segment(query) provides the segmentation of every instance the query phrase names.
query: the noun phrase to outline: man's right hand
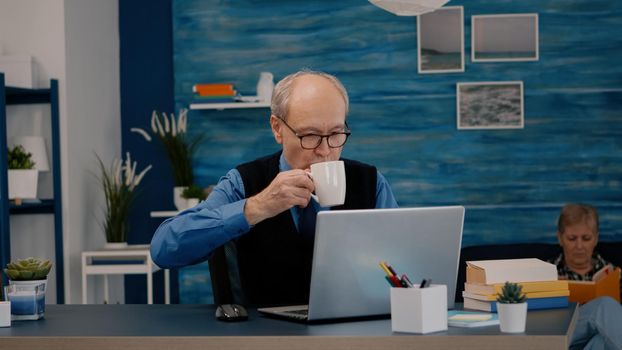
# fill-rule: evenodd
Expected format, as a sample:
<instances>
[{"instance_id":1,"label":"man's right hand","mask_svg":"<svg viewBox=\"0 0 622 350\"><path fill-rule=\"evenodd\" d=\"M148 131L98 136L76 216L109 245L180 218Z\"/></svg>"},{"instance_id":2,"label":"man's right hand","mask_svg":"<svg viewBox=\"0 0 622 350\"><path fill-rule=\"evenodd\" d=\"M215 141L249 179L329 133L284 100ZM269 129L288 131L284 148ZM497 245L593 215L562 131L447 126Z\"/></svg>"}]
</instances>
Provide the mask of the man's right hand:
<instances>
[{"instance_id":1,"label":"man's right hand","mask_svg":"<svg viewBox=\"0 0 622 350\"><path fill-rule=\"evenodd\" d=\"M268 218L273 217L297 205L301 207L306 207L309 202L311 193L314 191L314 185L312 181L304 170L296 169L292 170L280 172L270 184L261 192L247 199L244 210L244 214L249 224L254 225Z\"/></svg>"}]
</instances>

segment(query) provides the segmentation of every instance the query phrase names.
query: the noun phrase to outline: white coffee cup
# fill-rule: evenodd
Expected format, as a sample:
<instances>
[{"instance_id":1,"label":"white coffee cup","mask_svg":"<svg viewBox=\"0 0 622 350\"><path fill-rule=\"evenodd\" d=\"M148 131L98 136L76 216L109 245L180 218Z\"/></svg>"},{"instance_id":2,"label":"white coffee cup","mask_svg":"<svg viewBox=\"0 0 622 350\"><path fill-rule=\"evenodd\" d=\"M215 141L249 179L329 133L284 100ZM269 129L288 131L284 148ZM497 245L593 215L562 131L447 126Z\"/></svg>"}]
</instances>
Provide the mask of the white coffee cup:
<instances>
[{"instance_id":1,"label":"white coffee cup","mask_svg":"<svg viewBox=\"0 0 622 350\"><path fill-rule=\"evenodd\" d=\"M315 190L315 194L311 196L323 207L335 206L344 204L346 191L346 182L344 162L342 161L327 161L329 162L324 162L312 164L310 167L311 172L307 172L314 182Z\"/></svg>"}]
</instances>

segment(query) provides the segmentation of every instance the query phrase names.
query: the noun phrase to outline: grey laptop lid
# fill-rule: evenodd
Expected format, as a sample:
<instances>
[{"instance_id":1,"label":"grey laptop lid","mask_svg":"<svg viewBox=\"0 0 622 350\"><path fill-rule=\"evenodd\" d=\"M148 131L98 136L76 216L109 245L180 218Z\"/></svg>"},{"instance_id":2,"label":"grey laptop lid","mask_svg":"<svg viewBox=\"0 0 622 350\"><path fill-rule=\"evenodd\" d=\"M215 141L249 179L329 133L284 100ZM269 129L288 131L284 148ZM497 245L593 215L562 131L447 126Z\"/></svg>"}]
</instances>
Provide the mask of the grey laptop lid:
<instances>
[{"instance_id":1,"label":"grey laptop lid","mask_svg":"<svg viewBox=\"0 0 622 350\"><path fill-rule=\"evenodd\" d=\"M400 275L405 272L415 284L423 278L431 278L433 284L446 284L448 293L448 307L453 308L465 209L461 206L443 207L327 211L318 213L316 231L308 316L308 321L337 318L390 314L390 288L379 265L379 261L387 261Z\"/></svg>"}]
</instances>

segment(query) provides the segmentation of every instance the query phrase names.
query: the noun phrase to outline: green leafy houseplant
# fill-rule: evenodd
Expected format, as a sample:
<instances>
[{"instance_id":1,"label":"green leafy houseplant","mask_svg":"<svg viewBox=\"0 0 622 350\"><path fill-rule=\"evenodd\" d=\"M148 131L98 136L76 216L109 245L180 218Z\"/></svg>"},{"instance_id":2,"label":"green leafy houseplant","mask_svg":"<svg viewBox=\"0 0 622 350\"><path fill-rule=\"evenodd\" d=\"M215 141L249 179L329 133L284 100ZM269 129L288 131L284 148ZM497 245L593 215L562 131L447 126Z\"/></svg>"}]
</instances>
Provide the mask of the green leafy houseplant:
<instances>
[{"instance_id":1,"label":"green leafy houseplant","mask_svg":"<svg viewBox=\"0 0 622 350\"><path fill-rule=\"evenodd\" d=\"M31 160L32 154L28 152L20 145L17 145L11 149L8 149L8 169L34 169L35 162Z\"/></svg>"},{"instance_id":2,"label":"green leafy houseplant","mask_svg":"<svg viewBox=\"0 0 622 350\"><path fill-rule=\"evenodd\" d=\"M192 156L196 151L199 145L204 138L203 133L191 139L187 136L187 109L181 109L177 119L173 113L169 116L165 113L157 111L152 111L151 126L151 131L160 141L164 147L172 169L175 186L189 186L193 184ZM151 136L144 129L138 128L132 128L131 131L141 134L147 141L151 142Z\"/></svg>"},{"instance_id":3,"label":"green leafy houseplant","mask_svg":"<svg viewBox=\"0 0 622 350\"><path fill-rule=\"evenodd\" d=\"M4 270L9 279L15 281L19 281L42 280L46 278L52 267L52 263L48 260L40 260L39 258L32 258L23 259L10 262Z\"/></svg>"},{"instance_id":4,"label":"green leafy houseplant","mask_svg":"<svg viewBox=\"0 0 622 350\"><path fill-rule=\"evenodd\" d=\"M525 302L526 296L522 291L522 287L520 284L509 282L505 282L504 286L503 286L501 291L497 295L497 299L496 299L499 303L508 304L517 304Z\"/></svg>"},{"instance_id":5,"label":"green leafy houseplant","mask_svg":"<svg viewBox=\"0 0 622 350\"><path fill-rule=\"evenodd\" d=\"M128 152L125 160L115 159L109 169L107 169L101 159L96 155L99 163L101 175L100 180L104 190L106 206L103 226L107 241L110 243L116 243L127 242L128 228L127 220L132 203L136 195L136 189L147 172L151 169L151 164L136 175L137 161L132 163L130 153Z\"/></svg>"},{"instance_id":6,"label":"green leafy houseplant","mask_svg":"<svg viewBox=\"0 0 622 350\"><path fill-rule=\"evenodd\" d=\"M182 193L182 197L188 199L192 198L196 198L200 201L201 201L205 200L207 196L204 190L204 189L197 185L193 184L192 185L186 188Z\"/></svg>"}]
</instances>

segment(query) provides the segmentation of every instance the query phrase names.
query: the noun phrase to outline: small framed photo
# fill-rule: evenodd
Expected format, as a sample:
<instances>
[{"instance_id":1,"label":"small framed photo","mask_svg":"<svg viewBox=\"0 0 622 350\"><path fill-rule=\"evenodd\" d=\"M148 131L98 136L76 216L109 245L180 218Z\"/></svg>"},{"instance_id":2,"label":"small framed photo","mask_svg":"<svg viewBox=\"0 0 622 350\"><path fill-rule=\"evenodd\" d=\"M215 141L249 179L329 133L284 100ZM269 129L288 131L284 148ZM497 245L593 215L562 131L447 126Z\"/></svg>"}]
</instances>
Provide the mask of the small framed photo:
<instances>
[{"instance_id":1,"label":"small framed photo","mask_svg":"<svg viewBox=\"0 0 622 350\"><path fill-rule=\"evenodd\" d=\"M429 13L418 16L417 21L418 70L419 73L435 73L464 72L464 63L463 6L448 6Z\"/></svg>"},{"instance_id":2,"label":"small framed photo","mask_svg":"<svg viewBox=\"0 0 622 350\"><path fill-rule=\"evenodd\" d=\"M524 128L524 116L523 85L523 81L504 81L498 82L457 83L457 129L507 129Z\"/></svg>"},{"instance_id":3,"label":"small framed photo","mask_svg":"<svg viewBox=\"0 0 622 350\"><path fill-rule=\"evenodd\" d=\"M539 49L538 14L533 13L531 14L510 14L488 15L473 15L471 23L472 30L471 37L471 56L472 62L493 62L516 61L535 61L539 60Z\"/></svg>"}]
</instances>

